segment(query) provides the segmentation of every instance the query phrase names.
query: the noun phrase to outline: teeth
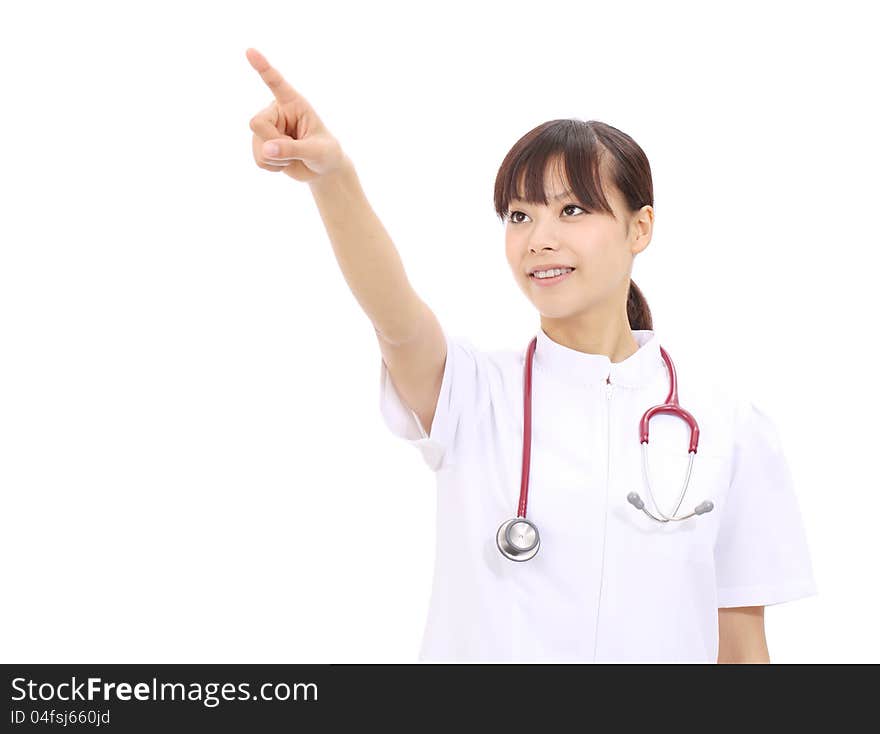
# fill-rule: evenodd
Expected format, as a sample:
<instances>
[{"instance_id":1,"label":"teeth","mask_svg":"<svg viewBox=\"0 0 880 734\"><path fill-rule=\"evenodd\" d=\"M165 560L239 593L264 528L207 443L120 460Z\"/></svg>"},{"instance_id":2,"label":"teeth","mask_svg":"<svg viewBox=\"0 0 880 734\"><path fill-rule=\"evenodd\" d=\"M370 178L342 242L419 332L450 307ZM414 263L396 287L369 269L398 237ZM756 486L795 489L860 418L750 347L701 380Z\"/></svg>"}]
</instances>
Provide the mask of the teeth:
<instances>
[{"instance_id":1,"label":"teeth","mask_svg":"<svg viewBox=\"0 0 880 734\"><path fill-rule=\"evenodd\" d=\"M534 277L539 278L545 278L557 276L564 273L571 272L574 268L560 268L562 269L557 269L542 271L536 271L533 273Z\"/></svg>"}]
</instances>

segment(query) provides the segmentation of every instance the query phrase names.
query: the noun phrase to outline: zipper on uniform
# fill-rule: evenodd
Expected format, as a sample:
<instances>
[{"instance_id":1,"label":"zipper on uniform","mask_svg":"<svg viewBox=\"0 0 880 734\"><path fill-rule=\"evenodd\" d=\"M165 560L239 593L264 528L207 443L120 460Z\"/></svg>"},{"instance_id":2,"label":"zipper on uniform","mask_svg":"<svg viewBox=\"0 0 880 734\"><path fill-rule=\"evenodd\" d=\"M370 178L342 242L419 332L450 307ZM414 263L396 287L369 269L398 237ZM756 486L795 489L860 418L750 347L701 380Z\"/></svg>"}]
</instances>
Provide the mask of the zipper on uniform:
<instances>
[{"instance_id":1,"label":"zipper on uniform","mask_svg":"<svg viewBox=\"0 0 880 734\"><path fill-rule=\"evenodd\" d=\"M611 431L611 402L613 385L608 381L610 374L605 384L606 398L607 436L606 472L606 484L605 527L603 530L603 540L602 559L600 569L600 585L596 613L596 625L594 633L594 655L593 659L595 662L598 648L599 621L601 610L601 600L604 575L604 562L605 550L607 542L607 527L608 499L610 488Z\"/></svg>"},{"instance_id":2,"label":"zipper on uniform","mask_svg":"<svg viewBox=\"0 0 880 734\"><path fill-rule=\"evenodd\" d=\"M611 404L613 384L606 380L606 400L607 408L606 412L607 418L607 468L606 475L609 487L610 485L610 469L611 447Z\"/></svg>"}]
</instances>

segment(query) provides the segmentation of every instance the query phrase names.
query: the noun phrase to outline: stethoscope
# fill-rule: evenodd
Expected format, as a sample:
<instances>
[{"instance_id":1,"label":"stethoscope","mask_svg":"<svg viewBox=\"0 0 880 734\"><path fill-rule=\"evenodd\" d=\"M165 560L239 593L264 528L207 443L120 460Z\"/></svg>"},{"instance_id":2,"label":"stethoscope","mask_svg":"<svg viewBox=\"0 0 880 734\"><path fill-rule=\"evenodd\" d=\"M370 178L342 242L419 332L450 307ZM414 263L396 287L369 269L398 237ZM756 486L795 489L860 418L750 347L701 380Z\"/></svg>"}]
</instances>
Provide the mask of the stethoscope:
<instances>
[{"instance_id":1,"label":"stethoscope","mask_svg":"<svg viewBox=\"0 0 880 734\"><path fill-rule=\"evenodd\" d=\"M670 388L665 403L649 408L642 417L640 424L640 434L644 477L653 504L661 518L657 517L647 510L638 493L630 492L626 498L634 507L658 522L665 522L683 520L710 512L714 506L711 501L702 501L690 514L680 517L676 516L687 490L699 439L699 428L694 417L680 406L678 399L676 371L668 354L661 346L660 351L669 372ZM689 461L684 483L676 505L671 515L664 515L654 497L649 476L648 459L649 421L653 416L664 413L674 415L686 421L690 428ZM537 336L530 343L526 355L524 373L524 431L520 495L517 516L501 524L496 535L496 544L503 555L512 561L525 561L533 558L540 548L540 536L534 523L526 518L529 477L531 438L531 400L532 364L537 342Z\"/></svg>"}]
</instances>

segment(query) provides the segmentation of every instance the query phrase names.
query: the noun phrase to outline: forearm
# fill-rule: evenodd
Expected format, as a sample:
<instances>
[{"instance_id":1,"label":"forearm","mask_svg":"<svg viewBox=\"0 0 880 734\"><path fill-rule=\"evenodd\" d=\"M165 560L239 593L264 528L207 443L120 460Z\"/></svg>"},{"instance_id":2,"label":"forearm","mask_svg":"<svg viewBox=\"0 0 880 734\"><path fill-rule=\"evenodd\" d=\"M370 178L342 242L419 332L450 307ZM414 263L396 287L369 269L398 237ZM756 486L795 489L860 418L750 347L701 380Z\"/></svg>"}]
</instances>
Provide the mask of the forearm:
<instances>
[{"instance_id":1,"label":"forearm","mask_svg":"<svg viewBox=\"0 0 880 734\"><path fill-rule=\"evenodd\" d=\"M350 289L376 330L386 339L393 342L404 341L411 337L421 313L420 300L408 280L399 253L365 195L352 162L348 158L343 168L316 179L309 184L331 243L335 256Z\"/></svg>"},{"instance_id":2,"label":"forearm","mask_svg":"<svg viewBox=\"0 0 880 734\"><path fill-rule=\"evenodd\" d=\"M717 663L770 663L764 625L764 606L759 606L719 608L719 641Z\"/></svg>"}]
</instances>

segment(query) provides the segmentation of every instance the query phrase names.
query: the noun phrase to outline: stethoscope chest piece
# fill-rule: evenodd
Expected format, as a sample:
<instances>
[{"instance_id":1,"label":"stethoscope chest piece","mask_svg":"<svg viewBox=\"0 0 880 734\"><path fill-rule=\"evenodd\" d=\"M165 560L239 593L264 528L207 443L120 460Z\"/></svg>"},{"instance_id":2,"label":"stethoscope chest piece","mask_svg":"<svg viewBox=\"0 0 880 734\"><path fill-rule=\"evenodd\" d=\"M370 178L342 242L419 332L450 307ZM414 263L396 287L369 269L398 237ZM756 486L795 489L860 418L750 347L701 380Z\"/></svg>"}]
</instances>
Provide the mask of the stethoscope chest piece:
<instances>
[{"instance_id":1,"label":"stethoscope chest piece","mask_svg":"<svg viewBox=\"0 0 880 734\"><path fill-rule=\"evenodd\" d=\"M540 538L536 525L524 517L516 517L502 523L496 534L496 542L499 549L504 556L513 561L525 561L533 558L540 548Z\"/></svg>"}]
</instances>

